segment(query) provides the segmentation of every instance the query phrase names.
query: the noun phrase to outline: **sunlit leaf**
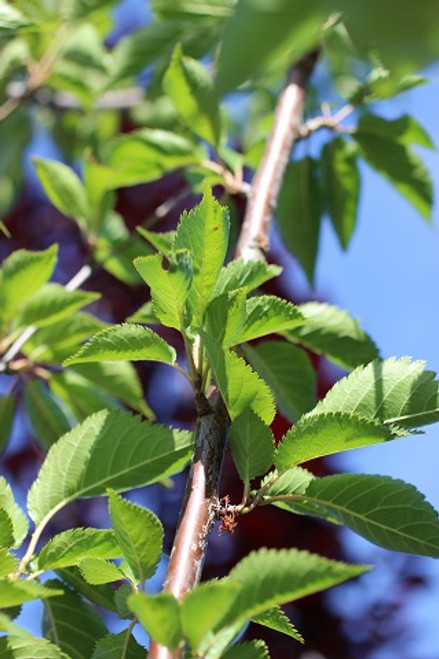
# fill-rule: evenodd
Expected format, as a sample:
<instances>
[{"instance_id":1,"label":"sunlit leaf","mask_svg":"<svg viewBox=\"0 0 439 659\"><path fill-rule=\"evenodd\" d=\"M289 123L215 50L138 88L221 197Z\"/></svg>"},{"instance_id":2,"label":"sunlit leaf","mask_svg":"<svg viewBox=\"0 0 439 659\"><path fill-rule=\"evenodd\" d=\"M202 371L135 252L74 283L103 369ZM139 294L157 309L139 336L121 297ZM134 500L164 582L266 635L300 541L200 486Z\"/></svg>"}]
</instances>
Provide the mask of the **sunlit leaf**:
<instances>
[{"instance_id":1,"label":"sunlit leaf","mask_svg":"<svg viewBox=\"0 0 439 659\"><path fill-rule=\"evenodd\" d=\"M149 510L126 500L119 496L115 492L110 490L109 495L109 509L114 528L114 532L125 557L137 581L143 582L154 574L161 557L163 538L163 528L158 518Z\"/></svg>"},{"instance_id":2,"label":"sunlit leaf","mask_svg":"<svg viewBox=\"0 0 439 659\"><path fill-rule=\"evenodd\" d=\"M222 349L207 336L203 335L209 361L211 365L214 377L220 390L232 420L246 409L251 408L268 426L272 422L275 412L275 408L272 394L269 388L243 359L233 352L227 349Z\"/></svg>"},{"instance_id":3,"label":"sunlit leaf","mask_svg":"<svg viewBox=\"0 0 439 659\"><path fill-rule=\"evenodd\" d=\"M365 417L372 417L388 424L393 424L405 428L416 428L439 420L439 391L434 372L425 370L425 361L413 361L408 357L383 360L375 360L366 366L360 367L334 385L323 400L313 409L312 414L320 414L328 412L353 412Z\"/></svg>"},{"instance_id":4,"label":"sunlit leaf","mask_svg":"<svg viewBox=\"0 0 439 659\"><path fill-rule=\"evenodd\" d=\"M165 91L172 100L181 118L189 129L211 144L217 146L220 140L221 124L220 108L211 77L201 63L194 59L184 56L181 47L177 45L172 56L170 65L164 77L163 83Z\"/></svg>"},{"instance_id":5,"label":"sunlit leaf","mask_svg":"<svg viewBox=\"0 0 439 659\"><path fill-rule=\"evenodd\" d=\"M278 607L273 607L265 612L254 617L253 617L252 621L263 626L273 629L293 638L299 642L304 644L304 639L282 610Z\"/></svg>"},{"instance_id":6,"label":"sunlit leaf","mask_svg":"<svg viewBox=\"0 0 439 659\"><path fill-rule=\"evenodd\" d=\"M179 605L172 593L163 592L157 595L149 596L142 593L131 595L128 599L128 604L138 618L140 622L153 639L171 649L176 649L182 639L182 633L180 620Z\"/></svg>"},{"instance_id":7,"label":"sunlit leaf","mask_svg":"<svg viewBox=\"0 0 439 659\"><path fill-rule=\"evenodd\" d=\"M213 197L210 190L207 186L201 203L188 213L182 213L173 244L173 250L186 250L192 255L193 273L193 280L189 294L188 301L196 322L201 326L205 308L210 298L226 254L229 230L228 212Z\"/></svg>"},{"instance_id":8,"label":"sunlit leaf","mask_svg":"<svg viewBox=\"0 0 439 659\"><path fill-rule=\"evenodd\" d=\"M30 325L41 327L57 322L81 308L100 298L100 294L96 293L81 291L70 291L59 285L50 283L44 285L22 307L15 323L17 326Z\"/></svg>"},{"instance_id":9,"label":"sunlit leaf","mask_svg":"<svg viewBox=\"0 0 439 659\"><path fill-rule=\"evenodd\" d=\"M38 177L49 199L58 210L66 216L74 219L84 228L87 224L90 213L87 197L84 186L72 169L61 162L38 158L33 158L34 163Z\"/></svg>"},{"instance_id":10,"label":"sunlit leaf","mask_svg":"<svg viewBox=\"0 0 439 659\"><path fill-rule=\"evenodd\" d=\"M0 508L4 509L8 515L12 523L14 540L13 547L17 548L21 545L27 534L28 530L28 522L25 514L15 501L11 487L4 478L5 477L0 476Z\"/></svg>"},{"instance_id":11,"label":"sunlit leaf","mask_svg":"<svg viewBox=\"0 0 439 659\"><path fill-rule=\"evenodd\" d=\"M121 653L125 652L124 659L145 659L146 650L142 646L138 644L134 637L130 633L128 644L126 642L128 633L126 630L115 634L107 635L98 641L96 645L91 659L119 659L123 654Z\"/></svg>"},{"instance_id":12,"label":"sunlit leaf","mask_svg":"<svg viewBox=\"0 0 439 659\"><path fill-rule=\"evenodd\" d=\"M305 497L322 506L347 526L372 542L391 550L435 557L439 557L439 522L437 512L413 486L398 480L383 476L373 476L358 474L341 474L315 479L311 482L305 493Z\"/></svg>"},{"instance_id":13,"label":"sunlit leaf","mask_svg":"<svg viewBox=\"0 0 439 659\"><path fill-rule=\"evenodd\" d=\"M275 459L276 469L282 470L319 457L383 442L407 434L407 432L394 428L375 419L348 412L337 412L325 413L319 414L310 414L302 418L288 431L277 448Z\"/></svg>"},{"instance_id":14,"label":"sunlit leaf","mask_svg":"<svg viewBox=\"0 0 439 659\"><path fill-rule=\"evenodd\" d=\"M104 558L118 558L122 557L122 551L118 544L113 531L107 530L88 528L75 528L63 532L54 536L41 550L35 559L35 564L39 570L44 570L61 568L76 565L79 559L84 556L88 556Z\"/></svg>"},{"instance_id":15,"label":"sunlit leaf","mask_svg":"<svg viewBox=\"0 0 439 659\"><path fill-rule=\"evenodd\" d=\"M137 258L134 262L134 266L150 288L154 314L164 325L180 329L184 329L184 305L189 293L193 276L192 266L190 253L186 250L182 250L169 256L170 260L168 270L163 269L161 254Z\"/></svg>"},{"instance_id":16,"label":"sunlit leaf","mask_svg":"<svg viewBox=\"0 0 439 659\"><path fill-rule=\"evenodd\" d=\"M125 576L121 569L115 564L103 558L95 556L84 556L78 560L78 566L83 577L88 584L95 585L100 585L122 580Z\"/></svg>"},{"instance_id":17,"label":"sunlit leaf","mask_svg":"<svg viewBox=\"0 0 439 659\"><path fill-rule=\"evenodd\" d=\"M184 431L175 431L159 425L152 425L129 414L118 411L103 410L86 419L52 446L28 495L28 509L30 515L37 525L47 516L51 516L68 502L76 498L105 495L108 486L121 491L148 484L180 470L188 459L191 451L191 435Z\"/></svg>"},{"instance_id":18,"label":"sunlit leaf","mask_svg":"<svg viewBox=\"0 0 439 659\"><path fill-rule=\"evenodd\" d=\"M99 332L74 355L65 361L64 365L75 364L89 362L130 360L135 361L141 360L158 361L171 364L176 360L175 350L149 328L127 323L107 328Z\"/></svg>"},{"instance_id":19,"label":"sunlit leaf","mask_svg":"<svg viewBox=\"0 0 439 659\"><path fill-rule=\"evenodd\" d=\"M39 252L32 252L25 250L16 250L3 261L0 277L0 317L2 326L12 319L22 304L33 296L50 277L56 264L57 258L57 245L53 245L46 250Z\"/></svg>"}]
</instances>

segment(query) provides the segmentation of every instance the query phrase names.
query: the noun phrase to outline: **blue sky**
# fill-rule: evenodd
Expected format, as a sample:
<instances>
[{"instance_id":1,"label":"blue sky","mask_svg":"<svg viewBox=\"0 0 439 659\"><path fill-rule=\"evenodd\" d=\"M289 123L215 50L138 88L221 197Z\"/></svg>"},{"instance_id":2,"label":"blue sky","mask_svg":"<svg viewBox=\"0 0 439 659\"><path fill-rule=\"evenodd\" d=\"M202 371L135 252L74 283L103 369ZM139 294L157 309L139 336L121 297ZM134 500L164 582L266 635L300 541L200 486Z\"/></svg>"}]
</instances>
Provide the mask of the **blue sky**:
<instances>
[{"instance_id":1,"label":"blue sky","mask_svg":"<svg viewBox=\"0 0 439 659\"><path fill-rule=\"evenodd\" d=\"M439 325L439 253L438 208L435 208L433 226L427 224L403 197L398 194L382 177L364 166L362 170L362 191L357 229L347 253L340 249L332 231L326 223L322 237L315 287L319 296L347 310L361 321L363 327L377 343L383 357L408 355L426 361L429 369L439 371L438 329ZM424 435L405 438L396 442L345 453L333 461L337 469L355 472L386 475L402 479L416 486L439 511L439 486L437 465L439 460L439 423L427 427ZM422 566L432 580L429 588L410 599L407 615L415 634L412 645L406 648L407 656L419 659L436 659L439 655L439 631L437 619L437 603L439 599L439 563L433 559L421 558ZM393 118L405 113L413 115L427 130L439 147L439 115L437 110L439 69L437 64L426 72L432 83L413 90L391 101L377 105L376 113ZM352 559L376 562L381 552L347 530L346 541L354 552ZM434 182L436 200L439 193L439 154L420 148L420 154L428 165ZM385 594L385 567L378 566L373 574L367 575L373 592ZM395 659L394 649L385 647L375 655L375 659Z\"/></svg>"}]
</instances>

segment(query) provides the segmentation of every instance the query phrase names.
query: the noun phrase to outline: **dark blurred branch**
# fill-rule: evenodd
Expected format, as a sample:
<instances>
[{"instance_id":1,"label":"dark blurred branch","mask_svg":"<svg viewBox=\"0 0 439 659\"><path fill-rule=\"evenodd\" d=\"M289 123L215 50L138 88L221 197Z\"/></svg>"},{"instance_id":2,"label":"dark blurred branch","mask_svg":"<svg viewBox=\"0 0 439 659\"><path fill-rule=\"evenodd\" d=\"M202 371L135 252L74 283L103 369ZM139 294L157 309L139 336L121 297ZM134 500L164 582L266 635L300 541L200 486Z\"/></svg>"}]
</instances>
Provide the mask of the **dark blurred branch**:
<instances>
[{"instance_id":1,"label":"dark blurred branch","mask_svg":"<svg viewBox=\"0 0 439 659\"><path fill-rule=\"evenodd\" d=\"M215 392L208 401L201 399L197 402L198 419L196 433L194 457L188 479L179 523L171 554L164 590L171 593L178 599L182 599L186 593L199 583L209 534L219 510L218 489L229 421L225 407L219 393ZM300 134L305 97L305 90L317 58L317 52L313 52L290 69L286 86L279 99L273 127L263 160L254 180L235 256L255 260L263 258L263 251L268 243L268 230L291 147ZM184 648L174 652L151 640L148 659L180 659L184 653Z\"/></svg>"},{"instance_id":2,"label":"dark blurred branch","mask_svg":"<svg viewBox=\"0 0 439 659\"><path fill-rule=\"evenodd\" d=\"M306 89L318 56L318 51L313 51L290 69L288 75L286 85L279 98L276 109L273 127L261 162L254 178L250 195L241 231L235 253L235 258L242 258L246 260L263 260L269 247L269 230L284 174L294 142L301 137L303 112L306 98Z\"/></svg>"}]
</instances>

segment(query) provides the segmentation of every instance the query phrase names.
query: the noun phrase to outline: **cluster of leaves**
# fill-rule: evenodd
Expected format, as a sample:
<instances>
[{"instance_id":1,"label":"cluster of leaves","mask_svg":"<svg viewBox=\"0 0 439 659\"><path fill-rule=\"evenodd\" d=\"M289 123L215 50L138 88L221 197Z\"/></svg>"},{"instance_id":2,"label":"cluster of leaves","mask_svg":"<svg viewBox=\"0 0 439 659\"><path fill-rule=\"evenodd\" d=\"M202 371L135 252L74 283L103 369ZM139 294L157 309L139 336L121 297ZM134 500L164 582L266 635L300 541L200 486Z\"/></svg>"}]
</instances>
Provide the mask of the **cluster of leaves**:
<instances>
[{"instance_id":1,"label":"cluster of leaves","mask_svg":"<svg viewBox=\"0 0 439 659\"><path fill-rule=\"evenodd\" d=\"M302 640L279 606L363 573L367 566L350 566L293 549L260 551L243 559L224 580L202 583L179 602L170 594L148 595L145 581L154 574L162 553L163 531L159 519L151 512L121 497L119 493L166 479L184 468L193 453L193 435L156 424L131 361L161 361L187 378L197 396L204 396L213 380L219 389L231 420L229 442L243 489L242 503L232 506L233 515L247 514L261 504L347 526L369 540L388 549L438 557L439 524L436 512L411 485L382 476L345 474L318 478L301 465L312 459L399 438L439 418L438 385L423 363L404 358L381 361L374 343L347 312L317 301L296 306L276 296L261 294L258 288L281 272L279 266L236 260L228 263L229 236L237 232L233 195L245 195L244 166L257 167L271 122L273 90L292 62L320 44L336 85L347 103L356 124L346 128L335 115L314 124L332 131L318 161L308 157L289 165L281 192L277 218L282 235L312 282L322 213L327 211L342 246L347 247L355 226L360 178L357 163L359 155L382 174L429 220L433 195L428 175L412 145L432 148L431 139L413 118L405 116L390 121L369 112L370 101L393 96L424 81L412 71L435 57L436 9L424 1L415 16L404 14L397 38L393 22L400 3L380 4L378 25L371 3L367 9L341 0L320 2L234 0L153 0L153 22L122 38L110 51L104 46L113 2L19 0L13 4L0 1L0 74L2 155L0 161L1 211L8 209L18 194L21 177L21 158L37 116L43 114L66 158L83 160L82 177L63 163L37 158L33 160L40 183L55 208L76 222L93 262L128 284L147 283L152 299L120 325L108 326L81 308L96 302L98 295L49 282L56 264L56 245L40 252L17 251L3 261L0 273L0 366L12 382L9 394L0 398L0 445L7 445L19 390L38 439L49 452L27 497L27 512L34 526L29 540L26 514L19 508L6 481L0 480L0 630L0 653L15 657L141 657L146 653L131 634L139 622L154 640L174 651L186 644L190 656L261 659L269 654L263 642L230 644L249 620ZM175 232L156 232L148 224L132 237L114 207L117 188L153 181L181 169L189 192L205 192L201 204L182 216ZM77 528L60 533L40 547L42 535L53 516L73 500L97 496L108 497L112 529ZM351 372L318 403L308 350L320 353ZM120 136L121 117L116 101L140 90L127 87L146 66L151 66L151 84L129 113L138 129ZM13 622L22 603L41 598L45 606L44 639L37 639ZM241 84L250 98L250 119L244 131L220 103L221 95ZM111 635L94 604L127 620L127 630ZM277 409L294 424L276 446L270 427ZM148 324L177 330L186 359ZM217 73L214 80L201 58L213 59ZM221 185L221 204L214 200L210 186ZM360 57L370 57L362 75L356 76ZM239 132L239 148L233 150L227 139ZM123 403L145 418L121 410ZM404 34L404 52L394 45ZM377 50L370 59L371 36Z\"/></svg>"},{"instance_id":2,"label":"cluster of leaves","mask_svg":"<svg viewBox=\"0 0 439 659\"><path fill-rule=\"evenodd\" d=\"M243 503L235 508L235 514L246 514L258 505L278 505L293 513L315 516L337 524L342 523L379 545L398 551L438 557L439 522L435 511L412 486L384 477L348 474L318 478L299 465L318 457L394 439L410 433L413 428L438 420L439 385L419 361L374 359L339 382L320 403L314 404L311 365L299 342L348 363L365 353L374 358L374 344L344 313L317 303L297 307L276 297L249 293L278 272L278 268L261 263L236 261L224 266L228 236L227 211L206 191L203 201L192 212L183 214L167 252L136 258L134 265L151 289L153 319L182 333L187 350L188 372L177 363L175 349L150 328L131 322L102 329L65 361L66 365L143 360L159 361L175 367L187 376L197 394L205 392L212 375L221 392L231 419L230 446L244 489ZM2 482L1 539L2 565L1 606L8 609L40 597L51 615L47 638L56 638L58 648L39 642L50 656L103 656L103 651L126 649L126 656L136 656L140 649L130 632L139 621L153 638L173 651L185 641L196 656L231 657L241 648L225 649L246 622L253 620L302 640L278 607L301 596L341 582L366 570L365 566L349 566L296 550L264 551L250 555L233 569L227 580L200 585L179 604L172 594L147 595L144 582L154 573L162 552L162 525L151 512L120 497L119 492L156 482L182 469L189 459L192 443L190 433L172 430L116 410L103 410L88 417L53 444L28 495L27 508L35 528L20 564L10 550L21 546L27 533L27 523L6 482ZM74 499L108 495L113 530L75 529L56 535L35 554L37 544L46 525L61 508ZM109 636L102 620L65 582L72 583L83 596L132 620L127 632ZM277 405L297 421L275 448L270 426ZM3 617L4 649L33 643L28 634ZM79 629L81 615L89 618L84 646L78 651L66 622L74 615ZM278 333L279 339L247 346L247 341ZM40 575L55 570L60 578L41 584ZM251 656L265 656L266 648L253 643ZM250 489L255 477L262 477L257 489ZM237 345L248 357L250 365L236 351ZM92 594L89 586L107 586ZM108 584L115 582L120 586L114 593ZM321 315L333 320L322 325Z\"/></svg>"}]
</instances>

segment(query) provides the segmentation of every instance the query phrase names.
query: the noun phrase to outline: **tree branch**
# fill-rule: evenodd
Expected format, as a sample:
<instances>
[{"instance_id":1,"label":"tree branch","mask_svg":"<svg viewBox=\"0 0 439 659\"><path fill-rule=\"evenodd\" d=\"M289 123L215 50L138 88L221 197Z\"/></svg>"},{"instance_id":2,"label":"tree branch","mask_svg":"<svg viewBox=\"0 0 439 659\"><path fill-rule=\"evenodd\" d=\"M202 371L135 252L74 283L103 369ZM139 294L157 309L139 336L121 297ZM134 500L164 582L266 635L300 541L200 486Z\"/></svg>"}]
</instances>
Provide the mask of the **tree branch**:
<instances>
[{"instance_id":1,"label":"tree branch","mask_svg":"<svg viewBox=\"0 0 439 659\"><path fill-rule=\"evenodd\" d=\"M290 69L285 87L279 98L275 113L274 124L266 146L265 152L252 184L252 188L235 253L235 258L242 258L246 261L253 260L264 260L269 247L269 229L286 166L294 143L301 135L302 119L306 96L306 88L318 56L318 51L313 51Z\"/></svg>"},{"instance_id":2,"label":"tree branch","mask_svg":"<svg viewBox=\"0 0 439 659\"><path fill-rule=\"evenodd\" d=\"M164 589L180 599L199 582L209 534L218 511L218 489L229 421L228 415L219 392L215 391L208 401L202 397L196 401L198 418L195 443L195 451L186 487L179 524L171 553ZM254 179L244 220L234 258L242 257L248 260L262 260L268 245L268 231L282 179L292 145L300 136L307 84L317 58L317 52L313 52L290 69L286 86L279 99L273 127L262 162ZM173 652L152 640L147 659L182 659L184 648Z\"/></svg>"}]
</instances>

